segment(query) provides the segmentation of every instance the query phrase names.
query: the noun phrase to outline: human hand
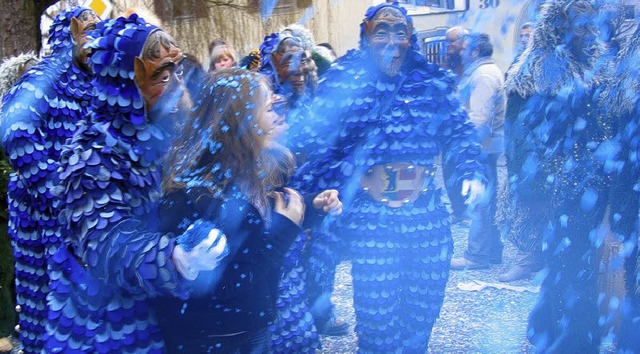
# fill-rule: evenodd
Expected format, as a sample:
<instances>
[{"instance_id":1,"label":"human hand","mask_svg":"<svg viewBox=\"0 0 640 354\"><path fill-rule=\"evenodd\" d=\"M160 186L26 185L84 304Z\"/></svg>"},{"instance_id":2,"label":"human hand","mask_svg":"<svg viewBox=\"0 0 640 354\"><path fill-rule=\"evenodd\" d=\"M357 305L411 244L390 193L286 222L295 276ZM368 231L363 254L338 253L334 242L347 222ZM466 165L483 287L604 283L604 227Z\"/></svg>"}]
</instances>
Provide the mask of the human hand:
<instances>
[{"instance_id":1,"label":"human hand","mask_svg":"<svg viewBox=\"0 0 640 354\"><path fill-rule=\"evenodd\" d=\"M462 184L462 188L461 195L467 197L465 203L473 207L479 201L480 201L485 192L486 188L483 183L475 179L471 180L464 180Z\"/></svg>"},{"instance_id":2,"label":"human hand","mask_svg":"<svg viewBox=\"0 0 640 354\"><path fill-rule=\"evenodd\" d=\"M305 207L302 196L294 190L289 188L283 188L284 192L274 191L272 194L275 200L274 207L275 212L288 218L299 226L301 226L304 217ZM289 200L285 202L285 196Z\"/></svg>"},{"instance_id":3,"label":"human hand","mask_svg":"<svg viewBox=\"0 0 640 354\"><path fill-rule=\"evenodd\" d=\"M219 229L210 229L206 238L193 247L190 247L186 244L177 243L172 253L171 258L178 272L187 280L195 280L200 271L206 271L215 269L219 264L222 259L228 255L227 238Z\"/></svg>"},{"instance_id":4,"label":"human hand","mask_svg":"<svg viewBox=\"0 0 640 354\"><path fill-rule=\"evenodd\" d=\"M317 195L313 200L313 207L316 209L322 209L326 213L333 215L340 215L343 211L342 207L342 203L339 198L339 194L337 190L325 190Z\"/></svg>"}]
</instances>

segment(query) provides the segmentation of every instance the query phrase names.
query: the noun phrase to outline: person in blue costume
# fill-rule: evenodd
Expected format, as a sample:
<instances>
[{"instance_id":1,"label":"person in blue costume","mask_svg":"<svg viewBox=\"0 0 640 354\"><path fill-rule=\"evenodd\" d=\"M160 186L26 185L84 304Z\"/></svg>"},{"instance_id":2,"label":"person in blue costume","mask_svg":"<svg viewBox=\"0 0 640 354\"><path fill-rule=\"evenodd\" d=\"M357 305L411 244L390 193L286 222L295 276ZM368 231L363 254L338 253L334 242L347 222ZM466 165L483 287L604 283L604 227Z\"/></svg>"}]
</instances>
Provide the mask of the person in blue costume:
<instances>
[{"instance_id":1,"label":"person in blue costume","mask_svg":"<svg viewBox=\"0 0 640 354\"><path fill-rule=\"evenodd\" d=\"M226 253L226 239L208 223L200 223L180 235L159 232L157 210L164 157L169 148L177 126L190 106L180 77L182 54L173 38L159 28L147 23L135 13L128 17L100 22L87 45L90 50L89 63L95 75L91 83L96 93L92 99L90 119L62 149L54 191L62 225L63 244L53 256L51 264L51 291L48 297L48 320L45 353L162 353L164 346L155 317L147 303L150 297L167 294L184 298L188 297L189 281L197 278L201 270L212 270Z\"/></svg>"},{"instance_id":2,"label":"person in blue costume","mask_svg":"<svg viewBox=\"0 0 640 354\"><path fill-rule=\"evenodd\" d=\"M274 33L266 37L260 48L261 66L258 72L267 76L276 94L273 106L278 115L274 122L276 130L275 139L286 145L291 120L302 120L311 118L309 111L310 99L315 91L315 85L317 80L313 79L311 61L303 39L288 31ZM307 269L306 254L315 240L307 244L306 235L302 232L292 244L284 263L283 276L280 281L277 307L279 311L277 321L271 326L273 351L277 353L290 351L301 352L314 352L320 344L307 295Z\"/></svg>"},{"instance_id":3,"label":"person in blue costume","mask_svg":"<svg viewBox=\"0 0 640 354\"><path fill-rule=\"evenodd\" d=\"M13 172L8 158L3 148L0 148L0 195L2 199L0 202L0 337L6 337L15 333L18 316L14 308L16 307L14 255L10 237L8 231L8 211L7 188L11 173ZM0 97L4 96L26 71L38 63L39 58L31 52L4 59L0 65ZM2 110L2 101L0 100L0 113Z\"/></svg>"},{"instance_id":4,"label":"person in blue costume","mask_svg":"<svg viewBox=\"0 0 640 354\"><path fill-rule=\"evenodd\" d=\"M290 132L282 140L295 155L298 163L303 163L310 151L304 141L297 137L310 135L308 121L315 118L311 112L311 104L317 88L317 68L311 54L315 45L311 31L298 24L293 24L284 28L279 32L267 36L261 46L262 68L259 70L270 78L276 92L284 98L283 103L279 105L285 120L277 120ZM306 248L304 266L307 280L306 285L307 298L313 314L318 332L327 335L345 335L349 327L348 323L335 319L334 306L326 295L326 284L333 284L336 269L331 266L339 262L332 258L334 254L329 247L334 243L332 235L306 230L311 241ZM316 330L306 325L310 331Z\"/></svg>"},{"instance_id":5,"label":"person in blue costume","mask_svg":"<svg viewBox=\"0 0 640 354\"><path fill-rule=\"evenodd\" d=\"M617 262L611 263L620 265L623 261L626 283L626 293L620 304L620 310L622 315L616 348L619 353L640 353L640 291L640 276L638 242L638 213L640 206L640 192L637 188L637 182L640 177L640 109L638 105L640 98L640 30L636 30L623 44L606 78L604 88L599 96L599 109L611 119L615 128L615 138L600 145L598 157L612 177L609 194L609 212L611 229L622 243Z\"/></svg>"},{"instance_id":6,"label":"person in blue costume","mask_svg":"<svg viewBox=\"0 0 640 354\"><path fill-rule=\"evenodd\" d=\"M439 314L449 274L449 264L453 249L448 211L442 201L442 190L436 185L435 172L436 161L442 152L445 160L456 160L458 179L463 180L471 203L482 191L482 168L479 162L480 146L473 136L474 128L456 96L455 82L452 74L425 60L418 49L411 19L404 8L387 3L368 8L360 28L360 48L349 52L332 65L320 81L314 104L315 119L308 121L315 133L307 142L313 145L308 161L299 169L296 178L309 185L310 190L339 189L344 205L344 214L327 228L337 234L334 252L345 252L345 257L351 259L359 352L381 352L426 353L432 328Z\"/></svg>"},{"instance_id":7,"label":"person in blue costume","mask_svg":"<svg viewBox=\"0 0 640 354\"><path fill-rule=\"evenodd\" d=\"M0 129L3 144L13 170L8 187L9 213L9 232L15 255L15 277L19 318L20 339L27 353L40 353L46 322L46 297L49 290L49 277L47 266L50 258L60 244L61 237L51 194L52 177L62 146L86 118L91 95L91 73L86 64L86 55L81 46L86 42L85 33L94 27L99 20L96 14L88 8L74 7L63 11L56 16L50 29L48 41L53 53L30 69L4 96Z\"/></svg>"},{"instance_id":8,"label":"person in blue costume","mask_svg":"<svg viewBox=\"0 0 640 354\"><path fill-rule=\"evenodd\" d=\"M295 262L294 258L299 251L291 247L301 232L303 223L313 222L325 212L341 213L341 204L336 191L324 191L306 202L297 192L284 186L296 162L290 152L274 141L273 95L264 76L247 70L234 68L216 70L195 99L196 105L167 160L171 169L163 181L165 196L162 205L163 228L179 231L199 218L211 221L228 236L229 255L211 276L198 283L198 290L186 301L174 298L157 299L157 307L168 351L172 353L272 353L271 327L276 319L276 300L283 269L292 268L284 262ZM306 334L291 327L288 347L274 348L280 352L299 352L307 341ZM291 306L286 310L278 308L278 315L298 312L299 308Z\"/></svg>"},{"instance_id":9,"label":"person in blue costume","mask_svg":"<svg viewBox=\"0 0 640 354\"><path fill-rule=\"evenodd\" d=\"M512 217L509 236L522 251L541 253L543 262L541 291L529 317L527 336L538 352L569 352L598 353L601 338L598 285L599 253L604 233L599 230L606 215L609 179L597 157L597 147L613 137L611 122L597 110L595 96L604 75L598 60L604 49L598 37L600 17L593 2L585 0L550 0L544 4L527 47L509 71L506 86L508 100L505 121L506 152L512 210L507 213Z\"/></svg>"}]
</instances>

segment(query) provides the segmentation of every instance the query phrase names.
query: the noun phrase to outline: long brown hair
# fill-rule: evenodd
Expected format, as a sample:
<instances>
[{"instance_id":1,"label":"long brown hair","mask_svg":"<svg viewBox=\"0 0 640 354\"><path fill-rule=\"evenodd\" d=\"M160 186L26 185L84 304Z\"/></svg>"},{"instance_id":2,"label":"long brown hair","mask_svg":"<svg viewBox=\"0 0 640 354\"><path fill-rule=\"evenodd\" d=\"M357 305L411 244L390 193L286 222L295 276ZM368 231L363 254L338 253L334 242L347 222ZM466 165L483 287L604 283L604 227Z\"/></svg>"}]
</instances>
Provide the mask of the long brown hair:
<instances>
[{"instance_id":1,"label":"long brown hair","mask_svg":"<svg viewBox=\"0 0 640 354\"><path fill-rule=\"evenodd\" d=\"M267 191L264 185L265 174L262 170L261 154L267 138L265 133L260 133L257 124L258 109L265 106L269 89L264 78L259 74L244 69L231 68L218 70L210 74L194 100L195 105L181 132L174 142L174 146L167 158L163 183L165 193L191 187L206 187L214 195L225 192L230 185L239 186L243 192L260 211L264 218L267 214Z\"/></svg>"}]
</instances>

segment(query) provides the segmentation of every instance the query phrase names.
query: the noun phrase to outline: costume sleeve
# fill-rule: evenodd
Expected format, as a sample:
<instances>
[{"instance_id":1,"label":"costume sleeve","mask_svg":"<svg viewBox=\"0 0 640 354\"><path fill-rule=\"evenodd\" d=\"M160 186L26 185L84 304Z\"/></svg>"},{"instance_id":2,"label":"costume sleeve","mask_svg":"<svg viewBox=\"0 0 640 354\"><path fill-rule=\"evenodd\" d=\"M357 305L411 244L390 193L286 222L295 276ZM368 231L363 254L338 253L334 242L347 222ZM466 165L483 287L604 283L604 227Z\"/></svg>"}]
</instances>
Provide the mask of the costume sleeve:
<instances>
[{"instance_id":1,"label":"costume sleeve","mask_svg":"<svg viewBox=\"0 0 640 354\"><path fill-rule=\"evenodd\" d=\"M209 216L215 225L219 225L226 235L231 254L237 257L245 257L251 254L264 259L268 262L267 266L279 269L282 263L283 258L295 237L303 230L290 220L282 215L272 212L271 227L265 227L264 222L256 209L247 200L233 198L224 202L221 208L211 212ZM246 256L238 253L248 252ZM261 264L259 260L253 260L259 264Z\"/></svg>"},{"instance_id":2,"label":"costume sleeve","mask_svg":"<svg viewBox=\"0 0 640 354\"><path fill-rule=\"evenodd\" d=\"M507 101L504 126L505 130L505 153L507 166L507 170L509 177L513 176L518 173L522 164L523 160L519 153L520 151L519 147L521 147L526 138L528 131L518 118L521 111L523 110L526 100L516 93L509 93Z\"/></svg>"},{"instance_id":3,"label":"costume sleeve","mask_svg":"<svg viewBox=\"0 0 640 354\"><path fill-rule=\"evenodd\" d=\"M621 172L613 177L611 181L611 189L609 197L610 203L610 223L612 231L628 237L636 230L640 205L640 193L638 190L640 186L638 182L638 174L633 172L631 167L625 166Z\"/></svg>"},{"instance_id":4,"label":"costume sleeve","mask_svg":"<svg viewBox=\"0 0 640 354\"><path fill-rule=\"evenodd\" d=\"M55 115L59 110L49 106L57 101L46 90L52 84L40 76L34 75L19 82L3 99L1 122L3 143L12 168L16 171L26 192L34 198L35 203L39 195L44 195L46 191L44 189L45 178L53 169L53 164L49 152L52 148L45 137L44 124L49 115Z\"/></svg>"},{"instance_id":5,"label":"costume sleeve","mask_svg":"<svg viewBox=\"0 0 640 354\"><path fill-rule=\"evenodd\" d=\"M313 203L314 198L317 196L317 193L313 193L311 194L306 194L303 196L305 204L305 214L303 224L303 229L311 228L320 224L327 214L322 210L318 210L314 208Z\"/></svg>"},{"instance_id":6,"label":"costume sleeve","mask_svg":"<svg viewBox=\"0 0 640 354\"><path fill-rule=\"evenodd\" d=\"M123 143L105 133L98 123L74 136L74 141L63 150L57 175L59 182L54 192L59 199L60 215L66 242L79 260L87 266L87 270L106 283L130 294L153 296L168 294L181 297L185 294L180 277L170 259L174 245L173 234L158 231L156 211L160 173L155 166L133 165L129 157L123 155L118 146Z\"/></svg>"},{"instance_id":7,"label":"costume sleeve","mask_svg":"<svg viewBox=\"0 0 640 354\"><path fill-rule=\"evenodd\" d=\"M629 122L629 118L637 116L633 114L623 116L621 127L614 141L615 145L621 147L613 161L606 161L605 164L620 166L619 170L613 171L610 183L609 201L610 211L610 224L613 231L628 237L637 230L638 216L640 205L640 171L638 158L640 151L640 135L638 129L638 122L633 120L625 125L624 122Z\"/></svg>"},{"instance_id":8,"label":"costume sleeve","mask_svg":"<svg viewBox=\"0 0 640 354\"><path fill-rule=\"evenodd\" d=\"M169 294L186 299L186 287L182 284L183 280L178 274L171 260L171 255L175 246L175 239L172 234L148 231L140 220L133 218L121 221L105 232L95 232L95 236L89 233L88 237L97 241L92 243L93 247L88 247L83 257L94 274L100 279L132 294L137 295L155 296Z\"/></svg>"},{"instance_id":9,"label":"costume sleeve","mask_svg":"<svg viewBox=\"0 0 640 354\"><path fill-rule=\"evenodd\" d=\"M12 174L9 192L11 196L14 216L19 223L20 232L29 238L39 235L37 242L47 249L51 246L59 244L59 236L55 233L41 231L55 227L55 220L52 220L53 211L50 191L51 185L50 174L55 170L53 157L55 158L53 142L46 138L46 122L62 112L56 105L58 101L54 96L49 94L51 83L44 75L31 75L20 81L4 98L4 103L0 120L2 139L9 163L15 172Z\"/></svg>"},{"instance_id":10,"label":"costume sleeve","mask_svg":"<svg viewBox=\"0 0 640 354\"><path fill-rule=\"evenodd\" d=\"M271 224L270 228L265 231L266 250L272 250L265 253L266 257L273 264L280 268L284 259L285 254L287 253L292 243L297 236L302 233L302 229L292 221L283 215L277 213L273 213Z\"/></svg>"}]
</instances>

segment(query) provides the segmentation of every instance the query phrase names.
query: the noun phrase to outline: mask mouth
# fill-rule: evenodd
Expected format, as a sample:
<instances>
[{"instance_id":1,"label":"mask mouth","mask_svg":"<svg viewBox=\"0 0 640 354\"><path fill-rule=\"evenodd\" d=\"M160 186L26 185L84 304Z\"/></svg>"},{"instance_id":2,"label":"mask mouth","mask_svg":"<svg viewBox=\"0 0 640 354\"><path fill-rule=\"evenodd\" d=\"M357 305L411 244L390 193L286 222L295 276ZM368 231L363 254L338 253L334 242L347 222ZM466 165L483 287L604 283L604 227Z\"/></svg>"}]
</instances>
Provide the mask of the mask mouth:
<instances>
[{"instance_id":1,"label":"mask mouth","mask_svg":"<svg viewBox=\"0 0 640 354\"><path fill-rule=\"evenodd\" d=\"M581 48L581 52L580 54L585 60L589 60L597 54L598 48L595 44L585 46Z\"/></svg>"},{"instance_id":2,"label":"mask mouth","mask_svg":"<svg viewBox=\"0 0 640 354\"><path fill-rule=\"evenodd\" d=\"M402 57L398 46L392 45L387 45L383 50L381 54L380 62L380 67L382 71L389 75L395 75L399 70L401 63Z\"/></svg>"},{"instance_id":3,"label":"mask mouth","mask_svg":"<svg viewBox=\"0 0 640 354\"><path fill-rule=\"evenodd\" d=\"M305 79L303 75L292 75L294 76L290 76L289 81L294 87L301 87L305 85Z\"/></svg>"},{"instance_id":4,"label":"mask mouth","mask_svg":"<svg viewBox=\"0 0 640 354\"><path fill-rule=\"evenodd\" d=\"M597 46L594 44L592 44L584 49L585 54L590 55L595 55L597 52Z\"/></svg>"}]
</instances>

